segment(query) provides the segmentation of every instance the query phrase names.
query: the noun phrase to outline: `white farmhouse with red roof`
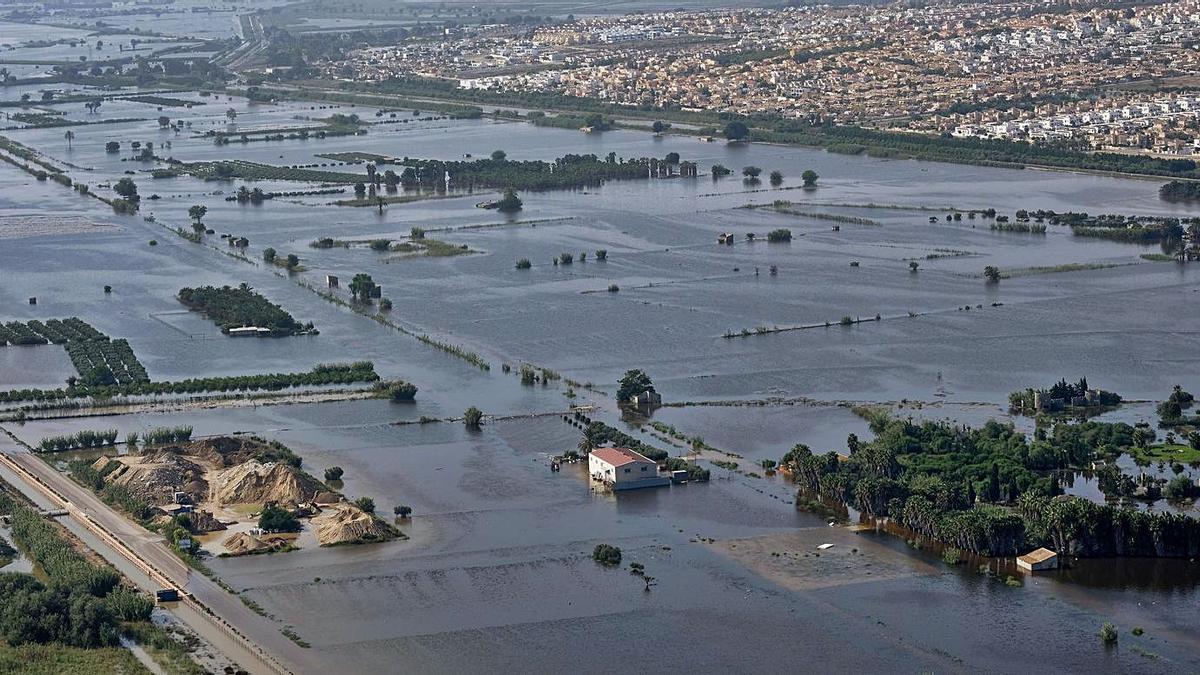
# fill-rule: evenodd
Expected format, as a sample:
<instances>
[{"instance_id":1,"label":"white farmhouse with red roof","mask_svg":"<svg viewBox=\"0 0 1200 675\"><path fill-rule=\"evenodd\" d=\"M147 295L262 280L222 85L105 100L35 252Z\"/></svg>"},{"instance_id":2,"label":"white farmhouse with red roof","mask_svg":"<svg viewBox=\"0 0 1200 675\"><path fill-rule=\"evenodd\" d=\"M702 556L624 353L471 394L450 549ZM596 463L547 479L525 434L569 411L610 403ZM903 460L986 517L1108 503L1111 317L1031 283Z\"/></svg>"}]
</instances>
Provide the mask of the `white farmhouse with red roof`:
<instances>
[{"instance_id":1,"label":"white farmhouse with red roof","mask_svg":"<svg viewBox=\"0 0 1200 675\"><path fill-rule=\"evenodd\" d=\"M589 455L589 474L593 479L604 483L615 490L662 486L670 483L669 478L659 476L657 463L634 451L625 448L601 447L593 450Z\"/></svg>"}]
</instances>

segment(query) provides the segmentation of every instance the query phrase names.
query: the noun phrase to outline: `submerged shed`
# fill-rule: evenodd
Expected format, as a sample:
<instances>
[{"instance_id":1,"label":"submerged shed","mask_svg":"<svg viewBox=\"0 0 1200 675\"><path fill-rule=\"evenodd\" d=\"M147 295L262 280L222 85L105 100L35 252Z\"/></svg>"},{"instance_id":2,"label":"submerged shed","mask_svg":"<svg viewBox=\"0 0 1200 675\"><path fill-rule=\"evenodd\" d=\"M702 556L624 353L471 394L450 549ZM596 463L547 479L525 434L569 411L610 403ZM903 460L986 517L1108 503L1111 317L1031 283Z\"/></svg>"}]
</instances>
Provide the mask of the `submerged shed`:
<instances>
[{"instance_id":1,"label":"submerged shed","mask_svg":"<svg viewBox=\"0 0 1200 675\"><path fill-rule=\"evenodd\" d=\"M1058 555L1053 551L1043 547L1037 549L1017 558L1017 565L1022 571L1033 572L1054 569L1058 568Z\"/></svg>"}]
</instances>

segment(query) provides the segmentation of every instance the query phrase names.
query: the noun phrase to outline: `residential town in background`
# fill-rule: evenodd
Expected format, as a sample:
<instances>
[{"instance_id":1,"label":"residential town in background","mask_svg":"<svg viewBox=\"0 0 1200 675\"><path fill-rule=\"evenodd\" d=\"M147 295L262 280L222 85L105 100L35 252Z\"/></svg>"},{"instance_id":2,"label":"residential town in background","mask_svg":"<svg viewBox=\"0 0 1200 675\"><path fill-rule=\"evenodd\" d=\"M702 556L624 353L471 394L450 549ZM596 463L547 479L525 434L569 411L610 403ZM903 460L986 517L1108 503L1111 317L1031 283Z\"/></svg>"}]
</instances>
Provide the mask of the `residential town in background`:
<instances>
[{"instance_id":1,"label":"residential town in background","mask_svg":"<svg viewBox=\"0 0 1200 675\"><path fill-rule=\"evenodd\" d=\"M575 19L534 27L479 25L446 28L440 35L350 52L344 61L321 64L329 77L367 81L416 76L456 80L459 87L517 92L545 92L596 99L614 104L754 114L772 113L816 123L880 127L924 133L1056 143L1080 149L1106 149L1186 156L1197 151L1198 97L1171 93L1174 80L1185 86L1200 66L1200 0L1108 8L1101 1L935 4L924 7L827 6L651 13Z\"/></svg>"}]
</instances>

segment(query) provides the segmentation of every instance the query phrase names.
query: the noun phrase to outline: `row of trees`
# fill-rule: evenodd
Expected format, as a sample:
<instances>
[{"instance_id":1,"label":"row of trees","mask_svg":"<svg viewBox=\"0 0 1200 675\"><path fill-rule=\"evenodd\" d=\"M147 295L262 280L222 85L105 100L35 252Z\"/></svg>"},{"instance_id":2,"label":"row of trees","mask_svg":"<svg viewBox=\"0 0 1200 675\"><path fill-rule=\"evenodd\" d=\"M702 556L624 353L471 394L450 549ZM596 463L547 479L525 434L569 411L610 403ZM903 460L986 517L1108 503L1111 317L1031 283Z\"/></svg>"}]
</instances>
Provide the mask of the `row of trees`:
<instances>
[{"instance_id":1,"label":"row of trees","mask_svg":"<svg viewBox=\"0 0 1200 675\"><path fill-rule=\"evenodd\" d=\"M1200 183L1192 181L1171 181L1161 186L1159 190L1160 197L1164 200L1172 202L1187 202L1200 200Z\"/></svg>"},{"instance_id":2,"label":"row of trees","mask_svg":"<svg viewBox=\"0 0 1200 675\"><path fill-rule=\"evenodd\" d=\"M67 383L70 388L79 384L86 386L103 386L115 384L128 384L149 382L149 377L144 367L137 358L127 340L118 338L117 340L98 340L72 341L66 344L66 350L80 376L68 378Z\"/></svg>"},{"instance_id":3,"label":"row of trees","mask_svg":"<svg viewBox=\"0 0 1200 675\"><path fill-rule=\"evenodd\" d=\"M187 442L191 439L193 431L193 427L189 425L169 427L163 427L155 428L141 434L141 440L147 446ZM136 438L130 440L136 440Z\"/></svg>"},{"instance_id":4,"label":"row of trees","mask_svg":"<svg viewBox=\"0 0 1200 675\"><path fill-rule=\"evenodd\" d=\"M43 438L38 447L41 452L59 452L71 450L96 448L115 444L119 433L117 429L99 431L83 430L74 434L54 436Z\"/></svg>"},{"instance_id":5,"label":"row of trees","mask_svg":"<svg viewBox=\"0 0 1200 675\"><path fill-rule=\"evenodd\" d=\"M307 386L343 385L379 381L370 361L341 365L320 366L312 371L299 373L282 373L188 379L174 382L149 382L126 385L92 386L83 385L62 389L19 389L0 391L0 402L41 401L54 401L92 397L100 399L121 396L146 396L196 394L223 392L278 391L283 389Z\"/></svg>"},{"instance_id":6,"label":"row of trees","mask_svg":"<svg viewBox=\"0 0 1200 675\"><path fill-rule=\"evenodd\" d=\"M751 165L743 167L742 174L745 181L749 183L757 183L762 172L760 167ZM801 176L804 187L809 188L815 187L819 176L815 171L808 169L803 172ZM711 174L714 179L729 175L732 171L720 164L714 164L711 169ZM784 174L778 170L773 170L769 175L770 184L776 188L784 183Z\"/></svg>"},{"instance_id":7,"label":"row of trees","mask_svg":"<svg viewBox=\"0 0 1200 675\"><path fill-rule=\"evenodd\" d=\"M68 344L72 342L93 341L108 341L108 337L77 317L72 317L64 320L49 319L44 322L37 320L26 322L9 322L0 326L0 347L6 344Z\"/></svg>"},{"instance_id":8,"label":"row of trees","mask_svg":"<svg viewBox=\"0 0 1200 675\"><path fill-rule=\"evenodd\" d=\"M538 160L522 161L510 160L498 150L491 158L468 161L451 161L405 158L400 161L404 168L398 176L399 183L406 187L446 189L448 174L450 187L457 189L490 188L495 189L538 190L595 187L607 180L631 180L648 178L651 174L651 165L658 163L658 159L644 158L633 160L619 159L613 152L603 159L594 154L567 154L551 162Z\"/></svg>"}]
</instances>

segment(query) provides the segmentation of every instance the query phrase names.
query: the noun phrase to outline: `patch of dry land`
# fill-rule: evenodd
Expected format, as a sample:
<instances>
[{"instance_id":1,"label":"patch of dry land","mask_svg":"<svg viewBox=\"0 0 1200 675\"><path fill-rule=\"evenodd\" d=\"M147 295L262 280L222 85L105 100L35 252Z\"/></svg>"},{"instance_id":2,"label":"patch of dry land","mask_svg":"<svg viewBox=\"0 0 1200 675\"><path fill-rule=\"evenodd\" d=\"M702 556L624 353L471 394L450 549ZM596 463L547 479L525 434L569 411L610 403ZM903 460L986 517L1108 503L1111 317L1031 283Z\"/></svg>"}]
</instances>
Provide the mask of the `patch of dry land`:
<instances>
[{"instance_id":1,"label":"patch of dry land","mask_svg":"<svg viewBox=\"0 0 1200 675\"><path fill-rule=\"evenodd\" d=\"M100 232L115 229L114 225L93 222L80 217L31 214L27 215L8 215L0 216L0 240L14 239L50 235L61 235Z\"/></svg>"},{"instance_id":2,"label":"patch of dry land","mask_svg":"<svg viewBox=\"0 0 1200 675\"><path fill-rule=\"evenodd\" d=\"M99 458L92 466L107 482L124 487L131 495L163 510L163 520L182 507L190 510L184 522L193 534L200 535L227 530L232 534L212 544L219 555L241 555L290 549L307 538L322 546L382 542L404 536L395 527L355 505L301 468L302 460L284 445L255 438L216 437L184 443L155 446L135 454ZM257 515L268 505L282 506L308 526L300 533L266 533L257 528Z\"/></svg>"},{"instance_id":3,"label":"patch of dry land","mask_svg":"<svg viewBox=\"0 0 1200 675\"><path fill-rule=\"evenodd\" d=\"M807 590L936 573L933 567L922 561L903 555L848 528L811 528L789 533L714 542L713 548L774 583L792 590ZM825 544L833 545L822 549Z\"/></svg>"}]
</instances>

